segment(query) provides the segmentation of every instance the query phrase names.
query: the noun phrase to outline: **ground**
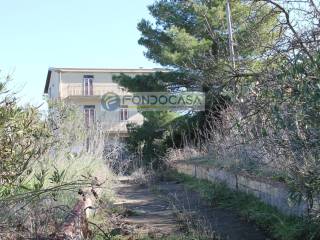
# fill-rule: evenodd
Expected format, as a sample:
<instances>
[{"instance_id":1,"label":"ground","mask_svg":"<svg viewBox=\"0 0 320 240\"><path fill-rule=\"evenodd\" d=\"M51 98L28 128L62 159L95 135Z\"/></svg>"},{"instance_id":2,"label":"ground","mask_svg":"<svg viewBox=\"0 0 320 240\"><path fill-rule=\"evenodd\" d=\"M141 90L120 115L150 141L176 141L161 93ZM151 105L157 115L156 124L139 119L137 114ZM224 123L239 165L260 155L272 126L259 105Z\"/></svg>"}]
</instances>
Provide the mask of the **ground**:
<instances>
[{"instance_id":1,"label":"ground","mask_svg":"<svg viewBox=\"0 0 320 240\"><path fill-rule=\"evenodd\" d=\"M218 239L241 240L263 240L268 239L264 233L253 224L244 220L231 210L212 207L203 200L201 198L198 193L186 189L183 184L176 181L169 180L159 181L155 183L151 187L146 184L139 184L129 177L120 178L120 183L115 189L117 197L115 202L115 206L125 208L127 213L121 220L121 226L126 226L126 231L121 232L122 235L126 235L128 239L138 238L144 236L151 238L159 239L168 236L177 236L179 239L183 236L193 236L189 239Z\"/></svg>"}]
</instances>

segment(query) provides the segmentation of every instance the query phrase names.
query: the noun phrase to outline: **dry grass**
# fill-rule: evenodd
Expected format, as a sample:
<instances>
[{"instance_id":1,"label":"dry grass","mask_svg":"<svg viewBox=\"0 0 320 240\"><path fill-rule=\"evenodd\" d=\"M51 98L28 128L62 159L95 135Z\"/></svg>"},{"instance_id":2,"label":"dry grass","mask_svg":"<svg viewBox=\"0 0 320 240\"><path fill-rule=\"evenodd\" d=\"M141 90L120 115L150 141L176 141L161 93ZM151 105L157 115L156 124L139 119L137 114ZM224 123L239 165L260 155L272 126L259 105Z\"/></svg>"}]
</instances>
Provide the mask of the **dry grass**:
<instances>
[{"instance_id":1,"label":"dry grass","mask_svg":"<svg viewBox=\"0 0 320 240\"><path fill-rule=\"evenodd\" d=\"M60 124L59 132L54 132L54 136L52 148L37 161L30 165L30 172L28 176L24 181L20 183L20 187L15 189L10 195L2 197L0 201L3 211L0 217L0 239L19 239L36 238L40 236L48 236L55 231L59 227L71 210L78 199L84 195L92 200L91 212L94 214L94 210L101 199L110 199L113 195L111 186L114 184L115 176L106 163L105 141L107 140L102 130L97 125L88 131L81 127L82 121L81 117L72 116L58 119L57 124ZM85 143L89 137L91 144L88 149ZM66 106L64 112L68 112ZM94 202L97 197L98 201ZM81 121L78 125L77 121Z\"/></svg>"}]
</instances>

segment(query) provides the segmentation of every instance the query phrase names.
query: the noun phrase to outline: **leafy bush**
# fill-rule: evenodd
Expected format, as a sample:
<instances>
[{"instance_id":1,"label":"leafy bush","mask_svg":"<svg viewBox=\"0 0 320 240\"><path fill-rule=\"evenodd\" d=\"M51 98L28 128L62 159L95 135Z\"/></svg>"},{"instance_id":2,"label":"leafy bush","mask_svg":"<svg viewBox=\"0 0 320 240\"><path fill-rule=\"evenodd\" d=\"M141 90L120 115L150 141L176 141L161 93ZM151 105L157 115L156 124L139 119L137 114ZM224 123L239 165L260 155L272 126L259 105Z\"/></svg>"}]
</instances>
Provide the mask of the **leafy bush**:
<instances>
[{"instance_id":1,"label":"leafy bush","mask_svg":"<svg viewBox=\"0 0 320 240\"><path fill-rule=\"evenodd\" d=\"M50 109L48 118L41 116L38 110L32 106L20 107L17 102L14 93L5 89L5 84L1 84L0 94L1 98L0 105L0 139L1 143L0 150L0 205L3 211L0 217L0 239L32 238L47 237L52 233L56 231L56 227L65 219L81 194L85 194L96 189L94 197L101 195L109 195L113 174L107 168L104 156L104 148L105 136L98 126L88 131L83 124L82 115L78 108L61 102L49 103ZM85 140L90 137L95 144L93 152L91 146L85 145Z\"/></svg>"}]
</instances>

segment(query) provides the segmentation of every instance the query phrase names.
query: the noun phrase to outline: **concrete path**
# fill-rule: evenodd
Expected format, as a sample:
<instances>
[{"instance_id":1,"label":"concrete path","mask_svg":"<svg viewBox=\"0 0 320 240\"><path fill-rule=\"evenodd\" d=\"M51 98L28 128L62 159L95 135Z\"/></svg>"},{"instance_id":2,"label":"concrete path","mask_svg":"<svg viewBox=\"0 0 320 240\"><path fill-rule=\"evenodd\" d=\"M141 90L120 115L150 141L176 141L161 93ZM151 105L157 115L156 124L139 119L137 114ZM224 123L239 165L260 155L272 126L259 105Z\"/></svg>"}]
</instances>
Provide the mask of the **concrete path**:
<instances>
[{"instance_id":1,"label":"concrete path","mask_svg":"<svg viewBox=\"0 0 320 240\"><path fill-rule=\"evenodd\" d=\"M120 184L116 187L117 199L115 203L116 206L122 206L129 210L130 214L124 218L124 222L131 225L135 228L134 235L145 235L158 238L171 235L180 234L179 227L175 215L168 202L160 198L150 190L150 188L145 185L136 184L128 177L124 177L120 179Z\"/></svg>"},{"instance_id":2,"label":"concrete path","mask_svg":"<svg viewBox=\"0 0 320 240\"><path fill-rule=\"evenodd\" d=\"M265 240L269 239L265 234L252 223L247 222L233 211L229 209L214 208L204 201L197 192L187 190L183 185L183 184L172 181L166 181L159 184L158 188L161 195L166 196L172 204L182 212L187 212L191 214L194 222L198 222L199 231L215 232L221 239L236 240Z\"/></svg>"},{"instance_id":3,"label":"concrete path","mask_svg":"<svg viewBox=\"0 0 320 240\"><path fill-rule=\"evenodd\" d=\"M116 190L118 198L115 204L118 206L123 206L131 211L131 214L123 219L125 223L131 225L135 231L135 235L147 235L158 239L164 236L181 235L185 229L181 228L182 226L176 216L186 216L185 221L199 232L203 231L203 235L210 236L213 232L215 236L219 235L219 239L237 240L264 240L268 239L256 226L243 220L236 214L230 210L224 209L213 208L204 202L196 192L191 192L186 189L183 184L172 181L163 181L156 184L151 187L134 183L128 178L122 178ZM208 237L208 239L218 239L217 237ZM188 220L192 219L192 223Z\"/></svg>"}]
</instances>

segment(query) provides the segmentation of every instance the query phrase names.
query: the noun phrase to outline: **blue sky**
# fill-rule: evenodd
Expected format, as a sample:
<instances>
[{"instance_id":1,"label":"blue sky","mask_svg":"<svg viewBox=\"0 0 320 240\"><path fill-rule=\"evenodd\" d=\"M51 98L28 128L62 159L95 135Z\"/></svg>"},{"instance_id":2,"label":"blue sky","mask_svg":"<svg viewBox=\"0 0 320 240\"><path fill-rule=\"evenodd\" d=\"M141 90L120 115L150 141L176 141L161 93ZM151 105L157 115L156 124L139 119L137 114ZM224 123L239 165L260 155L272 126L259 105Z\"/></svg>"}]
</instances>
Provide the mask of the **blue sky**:
<instances>
[{"instance_id":1,"label":"blue sky","mask_svg":"<svg viewBox=\"0 0 320 240\"><path fill-rule=\"evenodd\" d=\"M143 55L144 48L138 45L137 41L140 35L136 27L141 18L151 19L148 13L147 6L151 4L154 0L27 0L12 0L8 1L0 0L1 5L0 12L0 68L3 74L12 73L13 80L10 85L20 91L19 95L21 103L30 103L36 106L44 102L42 96L48 67L147 67L159 67L147 59Z\"/></svg>"}]
</instances>

